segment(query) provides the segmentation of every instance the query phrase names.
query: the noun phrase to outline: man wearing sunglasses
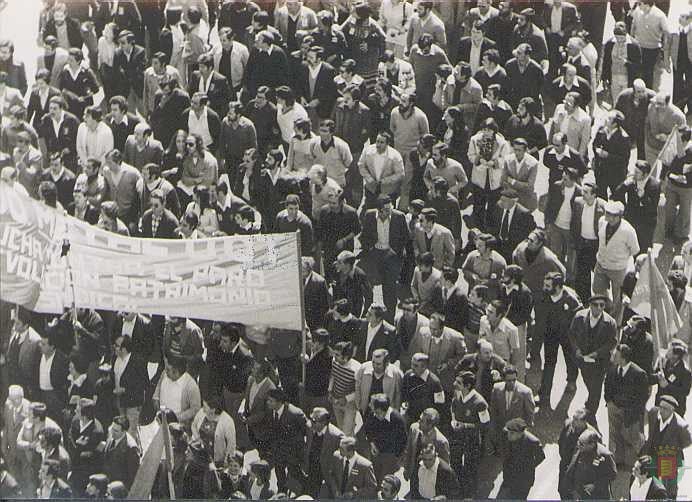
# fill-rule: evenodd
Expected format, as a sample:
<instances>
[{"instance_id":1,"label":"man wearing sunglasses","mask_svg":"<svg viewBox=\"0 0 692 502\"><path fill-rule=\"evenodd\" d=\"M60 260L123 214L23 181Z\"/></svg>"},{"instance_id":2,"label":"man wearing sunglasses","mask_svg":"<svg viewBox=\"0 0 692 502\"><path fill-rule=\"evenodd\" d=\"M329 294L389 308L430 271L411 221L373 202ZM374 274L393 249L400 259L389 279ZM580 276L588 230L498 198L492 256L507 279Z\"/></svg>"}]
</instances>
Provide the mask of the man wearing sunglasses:
<instances>
[{"instance_id":1,"label":"man wearing sunglasses","mask_svg":"<svg viewBox=\"0 0 692 502\"><path fill-rule=\"evenodd\" d=\"M587 418L591 424L595 424L595 417L601 397L601 393L606 372L608 368L612 350L616 347L617 339L617 322L605 310L608 296L595 294L590 298L588 308L577 312L570 326L569 333L570 342L575 349L577 363L588 391L588 397L584 406L591 415Z\"/></svg>"}]
</instances>

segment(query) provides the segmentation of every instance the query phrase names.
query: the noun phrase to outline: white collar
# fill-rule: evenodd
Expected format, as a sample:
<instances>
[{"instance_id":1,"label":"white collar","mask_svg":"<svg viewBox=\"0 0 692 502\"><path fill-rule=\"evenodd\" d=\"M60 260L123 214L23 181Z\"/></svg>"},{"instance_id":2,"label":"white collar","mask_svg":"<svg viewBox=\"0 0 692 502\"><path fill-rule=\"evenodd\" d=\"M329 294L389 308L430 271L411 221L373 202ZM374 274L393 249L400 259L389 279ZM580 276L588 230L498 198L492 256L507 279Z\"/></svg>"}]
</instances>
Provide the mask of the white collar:
<instances>
[{"instance_id":1,"label":"white collar","mask_svg":"<svg viewBox=\"0 0 692 502\"><path fill-rule=\"evenodd\" d=\"M424 464L422 460L419 463L420 467L430 472L434 472L436 473L438 469L440 461L439 457L437 457L432 467L428 469Z\"/></svg>"},{"instance_id":2,"label":"white collar","mask_svg":"<svg viewBox=\"0 0 692 502\"><path fill-rule=\"evenodd\" d=\"M123 358L117 357L117 360L121 360L124 367L127 366L131 356L131 353L129 353Z\"/></svg>"},{"instance_id":3,"label":"white collar","mask_svg":"<svg viewBox=\"0 0 692 502\"><path fill-rule=\"evenodd\" d=\"M423 381L427 382L427 381L429 377L430 373L429 369L426 369L420 377Z\"/></svg>"},{"instance_id":4,"label":"white collar","mask_svg":"<svg viewBox=\"0 0 692 502\"><path fill-rule=\"evenodd\" d=\"M664 421L661 416L659 411L658 419L659 421L659 431L663 431L671 422L675 414L675 413L671 414L671 415L668 419Z\"/></svg>"},{"instance_id":5,"label":"white collar","mask_svg":"<svg viewBox=\"0 0 692 502\"><path fill-rule=\"evenodd\" d=\"M281 418L285 409L285 405L281 405L281 407L277 410L275 412L279 419L280 418Z\"/></svg>"},{"instance_id":6,"label":"white collar","mask_svg":"<svg viewBox=\"0 0 692 502\"><path fill-rule=\"evenodd\" d=\"M73 375L68 375L68 379L71 383L73 385L81 386L87 378L87 374L85 372L84 374L80 374L76 379L71 376Z\"/></svg>"},{"instance_id":7,"label":"white collar","mask_svg":"<svg viewBox=\"0 0 692 502\"><path fill-rule=\"evenodd\" d=\"M46 363L50 363L53 359L57 350L54 350L52 354L50 356L46 357L45 354L42 354L42 360L46 362Z\"/></svg>"},{"instance_id":8,"label":"white collar","mask_svg":"<svg viewBox=\"0 0 692 502\"><path fill-rule=\"evenodd\" d=\"M460 398L463 403L467 403L475 394L478 394L476 390L477 389L473 389L465 396L461 395Z\"/></svg>"},{"instance_id":9,"label":"white collar","mask_svg":"<svg viewBox=\"0 0 692 502\"><path fill-rule=\"evenodd\" d=\"M631 362L628 362L627 364L619 368L619 372L622 371L622 375L625 375L629 369L631 365Z\"/></svg>"},{"instance_id":10,"label":"white collar","mask_svg":"<svg viewBox=\"0 0 692 502\"><path fill-rule=\"evenodd\" d=\"M566 82L564 77L561 77L559 87L563 87L566 88L567 86ZM571 87L575 87L578 88L579 86L578 78L576 76L571 85Z\"/></svg>"},{"instance_id":11,"label":"white collar","mask_svg":"<svg viewBox=\"0 0 692 502\"><path fill-rule=\"evenodd\" d=\"M560 158L564 157L571 158L571 155L570 150L568 146L567 145L562 153L561 153L557 151L557 149L553 150L555 151L555 155L560 157Z\"/></svg>"}]
</instances>

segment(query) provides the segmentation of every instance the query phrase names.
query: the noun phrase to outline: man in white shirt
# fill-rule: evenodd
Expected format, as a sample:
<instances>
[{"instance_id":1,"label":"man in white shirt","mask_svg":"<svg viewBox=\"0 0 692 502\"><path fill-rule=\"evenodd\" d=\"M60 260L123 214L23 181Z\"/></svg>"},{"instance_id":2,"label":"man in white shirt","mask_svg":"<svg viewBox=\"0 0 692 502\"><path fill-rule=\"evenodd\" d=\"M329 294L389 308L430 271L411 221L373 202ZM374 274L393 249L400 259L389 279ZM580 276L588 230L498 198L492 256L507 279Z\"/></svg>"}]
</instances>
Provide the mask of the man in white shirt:
<instances>
[{"instance_id":1,"label":"man in white shirt","mask_svg":"<svg viewBox=\"0 0 692 502\"><path fill-rule=\"evenodd\" d=\"M84 118L84 122L78 127L76 146L80 165L85 166L88 159L95 158L104 163L106 154L114 149L114 138L111 128L101 121L102 117L102 112L100 108L95 106L91 106L85 109Z\"/></svg>"},{"instance_id":2,"label":"man in white shirt","mask_svg":"<svg viewBox=\"0 0 692 502\"><path fill-rule=\"evenodd\" d=\"M416 499L425 499L429 500L438 499L451 499L458 498L460 494L457 477L447 462L439 458L434 443L429 443L423 446L420 455L421 459L417 470L414 470L411 482L411 498Z\"/></svg>"},{"instance_id":3,"label":"man in white shirt","mask_svg":"<svg viewBox=\"0 0 692 502\"><path fill-rule=\"evenodd\" d=\"M46 404L47 410L47 415L55 420L60 420L62 417L62 411L66 404L66 390L68 370L68 364L67 359L62 353L58 353L55 343L54 329L58 326L56 321L50 325L45 335L40 338L39 347L42 354L39 367L39 390L40 400Z\"/></svg>"},{"instance_id":4,"label":"man in white shirt","mask_svg":"<svg viewBox=\"0 0 692 502\"><path fill-rule=\"evenodd\" d=\"M596 264L596 257L598 249L598 221L602 215L605 201L597 197L596 185L590 182L585 182L582 186L582 196L575 199L573 218L578 218L573 228L579 230L573 234L575 259L575 290L583 301L587 300L591 292L591 274Z\"/></svg>"},{"instance_id":5,"label":"man in white shirt","mask_svg":"<svg viewBox=\"0 0 692 502\"><path fill-rule=\"evenodd\" d=\"M551 187L549 198L554 196L559 204L552 205L549 199L546 213L550 215L546 217L548 240L548 246L565 265L569 282L572 278L574 273L574 264L575 260L574 245L571 230L572 226L574 201L576 197L581 195L581 189L578 184L579 173L572 169L568 168L563 171L561 183L557 186ZM555 208L558 212L549 211L549 208Z\"/></svg>"},{"instance_id":6,"label":"man in white shirt","mask_svg":"<svg viewBox=\"0 0 692 502\"><path fill-rule=\"evenodd\" d=\"M550 136L559 131L565 134L567 138L567 144L578 152L585 160L587 157L587 153L591 132L591 117L584 110L581 106L581 97L579 93L571 91L566 94L562 104L557 106L552 122Z\"/></svg>"}]
</instances>

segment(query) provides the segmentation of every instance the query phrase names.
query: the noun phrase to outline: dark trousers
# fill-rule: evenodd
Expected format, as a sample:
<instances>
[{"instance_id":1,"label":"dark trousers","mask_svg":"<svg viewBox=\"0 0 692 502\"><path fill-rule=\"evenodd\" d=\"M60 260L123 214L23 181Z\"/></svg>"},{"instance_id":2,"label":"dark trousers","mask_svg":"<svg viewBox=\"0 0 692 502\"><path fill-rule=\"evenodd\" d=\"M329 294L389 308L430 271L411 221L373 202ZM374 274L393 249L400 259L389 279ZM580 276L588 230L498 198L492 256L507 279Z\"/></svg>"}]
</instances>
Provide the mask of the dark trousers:
<instances>
[{"instance_id":1,"label":"dark trousers","mask_svg":"<svg viewBox=\"0 0 692 502\"><path fill-rule=\"evenodd\" d=\"M395 311L397 303L397 281L400 275L401 271L402 260L392 249L384 250L374 248L369 250L361 261L359 265L366 273L370 279L372 285L381 284L384 302L387 312L385 316L389 323L393 321Z\"/></svg>"},{"instance_id":2,"label":"dark trousers","mask_svg":"<svg viewBox=\"0 0 692 502\"><path fill-rule=\"evenodd\" d=\"M518 500L528 500L528 495L532 486L525 483L513 483L511 484L503 480L503 482L496 498L499 500L505 499Z\"/></svg>"},{"instance_id":3,"label":"dark trousers","mask_svg":"<svg viewBox=\"0 0 692 502\"><path fill-rule=\"evenodd\" d=\"M591 295L591 274L596 264L596 257L598 249L598 240L586 240L582 239L577 243L576 250L576 261L575 284L575 290L583 302L587 302Z\"/></svg>"},{"instance_id":4,"label":"dark trousers","mask_svg":"<svg viewBox=\"0 0 692 502\"><path fill-rule=\"evenodd\" d=\"M55 421L59 424L63 422L63 410L66 406L65 401L60 397L65 397L60 393L54 390L52 391L40 391L40 401L46 404L46 415Z\"/></svg>"},{"instance_id":5,"label":"dark trousers","mask_svg":"<svg viewBox=\"0 0 692 502\"><path fill-rule=\"evenodd\" d=\"M600 57L602 48L604 33L604 25L606 17L607 2L590 2L587 4L582 5L578 8L581 19L582 27L589 32L591 40L598 52Z\"/></svg>"},{"instance_id":6,"label":"dark trousers","mask_svg":"<svg viewBox=\"0 0 692 502\"><path fill-rule=\"evenodd\" d=\"M476 429L469 432L463 431L451 433L459 437L453 437L450 442L451 458L450 456L451 466L454 470L461 485L461 498L471 499L476 497L478 478L478 469L481 458L481 444L478 439Z\"/></svg>"},{"instance_id":7,"label":"dark trousers","mask_svg":"<svg viewBox=\"0 0 692 502\"><path fill-rule=\"evenodd\" d=\"M472 190L473 210L472 215L474 220L474 224L481 230L486 231L488 227L488 215L490 210L496 206L500 198L501 190L492 190L481 188L473 184Z\"/></svg>"},{"instance_id":8,"label":"dark trousers","mask_svg":"<svg viewBox=\"0 0 692 502\"><path fill-rule=\"evenodd\" d=\"M661 53L661 49L651 49L641 48L642 56L642 76L648 89L653 89L655 68Z\"/></svg>"},{"instance_id":9,"label":"dark trousers","mask_svg":"<svg viewBox=\"0 0 692 502\"><path fill-rule=\"evenodd\" d=\"M692 112L692 64L688 64L682 67L678 64L678 68L673 70L673 103L679 107L684 113L687 106L687 113Z\"/></svg>"},{"instance_id":10,"label":"dark trousers","mask_svg":"<svg viewBox=\"0 0 692 502\"><path fill-rule=\"evenodd\" d=\"M539 393L542 399L544 398L549 399L552 388L559 347L561 346L566 363L567 371L567 382L575 382L578 374L578 370L574 354L574 350L565 333L547 333L545 337L544 344L545 359L542 377L541 387Z\"/></svg>"},{"instance_id":11,"label":"dark trousers","mask_svg":"<svg viewBox=\"0 0 692 502\"><path fill-rule=\"evenodd\" d=\"M277 489L279 493L285 493L287 488L288 476L292 478L297 482L302 484L303 476L302 471L298 465L292 464L275 463L274 468L277 480Z\"/></svg>"},{"instance_id":12,"label":"dark trousers","mask_svg":"<svg viewBox=\"0 0 692 502\"><path fill-rule=\"evenodd\" d=\"M608 189L610 189L611 194L615 192L616 188L626 179L627 174L626 170L621 172L606 172L610 167L601 165L599 169L594 170L595 181L598 187L598 196L605 200L609 200L608 193Z\"/></svg>"},{"instance_id":13,"label":"dark trousers","mask_svg":"<svg viewBox=\"0 0 692 502\"><path fill-rule=\"evenodd\" d=\"M588 397L585 404L585 408L593 415L595 416L600 402L603 384L606 372L605 363L603 362L598 362L594 363L582 363L581 368L580 366L582 376L588 392Z\"/></svg>"}]
</instances>

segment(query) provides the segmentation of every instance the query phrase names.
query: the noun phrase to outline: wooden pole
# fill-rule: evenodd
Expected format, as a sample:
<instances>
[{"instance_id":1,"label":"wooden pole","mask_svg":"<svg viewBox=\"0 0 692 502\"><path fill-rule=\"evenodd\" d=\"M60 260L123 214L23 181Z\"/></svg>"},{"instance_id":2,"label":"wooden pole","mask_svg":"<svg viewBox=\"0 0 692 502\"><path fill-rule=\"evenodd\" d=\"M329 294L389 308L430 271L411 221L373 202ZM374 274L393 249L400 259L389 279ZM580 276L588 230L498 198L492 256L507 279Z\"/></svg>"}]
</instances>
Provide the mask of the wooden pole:
<instances>
[{"instance_id":1,"label":"wooden pole","mask_svg":"<svg viewBox=\"0 0 692 502\"><path fill-rule=\"evenodd\" d=\"M302 347L301 352L301 363L302 371L300 391L300 399L301 405L304 404L304 400L306 377L306 367L305 356L307 353L307 331L305 315L304 282L302 275L302 256L301 233L300 228L296 232L296 238L299 285L299 290L300 312L301 319L300 323L301 327L301 343Z\"/></svg>"}]
</instances>

